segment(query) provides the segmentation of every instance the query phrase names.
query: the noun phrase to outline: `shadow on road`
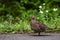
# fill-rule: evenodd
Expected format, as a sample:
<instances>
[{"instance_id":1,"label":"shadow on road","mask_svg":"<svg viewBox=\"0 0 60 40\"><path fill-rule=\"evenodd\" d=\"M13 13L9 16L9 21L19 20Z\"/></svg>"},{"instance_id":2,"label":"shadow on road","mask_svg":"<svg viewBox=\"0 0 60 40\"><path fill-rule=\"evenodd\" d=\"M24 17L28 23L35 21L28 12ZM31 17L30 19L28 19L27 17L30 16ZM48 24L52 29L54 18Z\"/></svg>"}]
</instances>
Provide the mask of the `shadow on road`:
<instances>
[{"instance_id":1,"label":"shadow on road","mask_svg":"<svg viewBox=\"0 0 60 40\"><path fill-rule=\"evenodd\" d=\"M32 36L53 36L51 35L29 35Z\"/></svg>"}]
</instances>

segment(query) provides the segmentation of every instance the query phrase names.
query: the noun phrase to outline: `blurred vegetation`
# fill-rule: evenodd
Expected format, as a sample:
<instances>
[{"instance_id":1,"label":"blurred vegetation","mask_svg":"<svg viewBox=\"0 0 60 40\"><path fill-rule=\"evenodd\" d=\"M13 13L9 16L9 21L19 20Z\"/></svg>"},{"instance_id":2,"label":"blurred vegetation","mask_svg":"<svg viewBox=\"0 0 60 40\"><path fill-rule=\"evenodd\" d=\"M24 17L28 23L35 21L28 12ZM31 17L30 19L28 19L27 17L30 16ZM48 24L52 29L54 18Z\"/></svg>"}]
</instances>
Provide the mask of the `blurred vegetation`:
<instances>
[{"instance_id":1,"label":"blurred vegetation","mask_svg":"<svg viewBox=\"0 0 60 40\"><path fill-rule=\"evenodd\" d=\"M48 26L49 27L53 28L57 30L60 30L60 0L0 0L0 33L15 33L16 31L23 32L24 30L31 31L30 24L30 15L33 14L37 17L37 20L42 22Z\"/></svg>"}]
</instances>

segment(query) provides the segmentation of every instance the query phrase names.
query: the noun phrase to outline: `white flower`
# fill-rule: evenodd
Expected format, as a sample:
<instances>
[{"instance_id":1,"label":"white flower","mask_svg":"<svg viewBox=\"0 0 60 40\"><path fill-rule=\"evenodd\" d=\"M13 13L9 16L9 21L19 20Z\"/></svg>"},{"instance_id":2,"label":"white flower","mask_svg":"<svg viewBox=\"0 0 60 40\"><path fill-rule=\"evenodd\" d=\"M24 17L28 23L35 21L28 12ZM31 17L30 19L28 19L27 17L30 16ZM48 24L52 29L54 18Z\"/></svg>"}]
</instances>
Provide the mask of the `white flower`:
<instances>
[{"instance_id":1,"label":"white flower","mask_svg":"<svg viewBox=\"0 0 60 40\"><path fill-rule=\"evenodd\" d=\"M57 8L53 8L53 11L57 11L58 9Z\"/></svg>"},{"instance_id":2,"label":"white flower","mask_svg":"<svg viewBox=\"0 0 60 40\"><path fill-rule=\"evenodd\" d=\"M45 5L45 3L42 4Z\"/></svg>"},{"instance_id":3,"label":"white flower","mask_svg":"<svg viewBox=\"0 0 60 40\"><path fill-rule=\"evenodd\" d=\"M39 6L39 8L42 8L42 6Z\"/></svg>"},{"instance_id":4,"label":"white flower","mask_svg":"<svg viewBox=\"0 0 60 40\"><path fill-rule=\"evenodd\" d=\"M40 13L42 13L44 12L40 10L39 14Z\"/></svg>"},{"instance_id":5,"label":"white flower","mask_svg":"<svg viewBox=\"0 0 60 40\"><path fill-rule=\"evenodd\" d=\"M48 10L45 11L48 13Z\"/></svg>"}]
</instances>

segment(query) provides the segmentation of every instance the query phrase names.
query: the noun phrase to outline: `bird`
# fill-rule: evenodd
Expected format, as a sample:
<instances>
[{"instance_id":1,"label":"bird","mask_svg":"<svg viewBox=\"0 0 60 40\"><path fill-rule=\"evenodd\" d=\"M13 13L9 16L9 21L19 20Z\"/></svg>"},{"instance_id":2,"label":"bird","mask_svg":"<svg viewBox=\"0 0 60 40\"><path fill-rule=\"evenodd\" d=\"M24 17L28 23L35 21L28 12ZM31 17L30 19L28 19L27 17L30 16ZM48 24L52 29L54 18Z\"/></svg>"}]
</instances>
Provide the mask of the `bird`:
<instances>
[{"instance_id":1,"label":"bird","mask_svg":"<svg viewBox=\"0 0 60 40\"><path fill-rule=\"evenodd\" d=\"M37 32L39 36L41 32L45 32L43 31L50 29L51 30L53 29L46 26L46 25L39 21L37 21L34 15L29 16L31 17L30 21L32 22L30 22L31 28L36 34Z\"/></svg>"}]
</instances>

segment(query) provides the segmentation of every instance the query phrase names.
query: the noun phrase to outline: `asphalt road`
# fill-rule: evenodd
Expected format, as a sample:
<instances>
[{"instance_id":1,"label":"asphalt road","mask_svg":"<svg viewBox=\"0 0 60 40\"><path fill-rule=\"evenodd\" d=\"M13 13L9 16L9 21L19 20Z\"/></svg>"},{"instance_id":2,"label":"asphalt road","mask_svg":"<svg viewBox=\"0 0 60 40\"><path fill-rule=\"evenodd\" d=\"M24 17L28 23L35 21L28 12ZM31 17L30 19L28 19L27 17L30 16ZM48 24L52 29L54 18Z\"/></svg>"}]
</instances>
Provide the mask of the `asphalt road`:
<instances>
[{"instance_id":1,"label":"asphalt road","mask_svg":"<svg viewBox=\"0 0 60 40\"><path fill-rule=\"evenodd\" d=\"M38 37L37 34L0 34L0 40L60 40L60 34L52 33L41 33L40 37L39 35Z\"/></svg>"}]
</instances>

